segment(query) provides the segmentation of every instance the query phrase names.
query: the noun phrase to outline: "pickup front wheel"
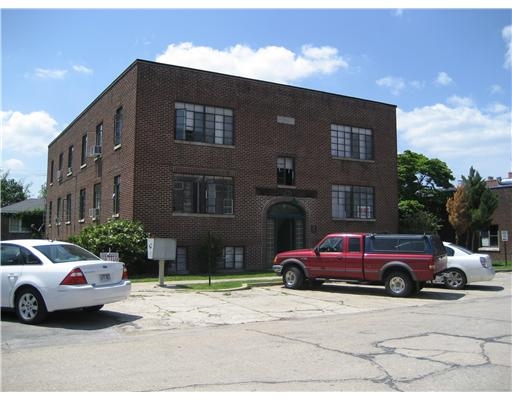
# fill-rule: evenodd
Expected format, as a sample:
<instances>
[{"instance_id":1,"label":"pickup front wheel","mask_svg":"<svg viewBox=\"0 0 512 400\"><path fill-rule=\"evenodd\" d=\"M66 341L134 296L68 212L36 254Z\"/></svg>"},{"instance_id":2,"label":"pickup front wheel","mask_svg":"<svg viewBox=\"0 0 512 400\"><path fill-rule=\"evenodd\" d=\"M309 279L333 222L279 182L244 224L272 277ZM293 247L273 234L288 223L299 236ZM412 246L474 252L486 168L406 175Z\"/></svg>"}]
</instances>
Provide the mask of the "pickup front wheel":
<instances>
[{"instance_id":1,"label":"pickup front wheel","mask_svg":"<svg viewBox=\"0 0 512 400\"><path fill-rule=\"evenodd\" d=\"M413 282L408 274L400 271L396 271L388 274L385 280L385 288L387 293L392 296L397 297L404 297L408 296L411 292L413 287Z\"/></svg>"},{"instance_id":2,"label":"pickup front wheel","mask_svg":"<svg viewBox=\"0 0 512 400\"><path fill-rule=\"evenodd\" d=\"M292 266L285 269L283 276L283 282L285 286L290 289L299 289L302 287L304 280L304 274L298 267Z\"/></svg>"}]
</instances>

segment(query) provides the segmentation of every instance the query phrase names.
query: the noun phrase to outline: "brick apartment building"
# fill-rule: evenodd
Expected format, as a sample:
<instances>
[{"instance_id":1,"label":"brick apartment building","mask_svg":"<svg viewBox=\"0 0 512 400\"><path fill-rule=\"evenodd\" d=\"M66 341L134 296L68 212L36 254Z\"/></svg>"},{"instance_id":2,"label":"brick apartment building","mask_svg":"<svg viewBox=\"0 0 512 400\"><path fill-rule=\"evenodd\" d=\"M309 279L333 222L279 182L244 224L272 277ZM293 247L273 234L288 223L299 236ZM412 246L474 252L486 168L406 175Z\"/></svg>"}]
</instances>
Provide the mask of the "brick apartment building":
<instances>
[{"instance_id":1,"label":"brick apartment building","mask_svg":"<svg viewBox=\"0 0 512 400\"><path fill-rule=\"evenodd\" d=\"M478 251L489 254L494 261L503 261L512 262L512 172L509 172L507 178L503 179L489 177L486 181L487 186L498 196L498 208L494 211L492 222L488 231L481 232L481 240ZM502 239L508 239L506 242Z\"/></svg>"},{"instance_id":2,"label":"brick apartment building","mask_svg":"<svg viewBox=\"0 0 512 400\"><path fill-rule=\"evenodd\" d=\"M327 233L334 231L398 231L397 186L396 106L377 102L284 85L140 60L136 60L67 127L49 146L48 161L47 237L62 239L79 232L87 224L104 222L112 218L140 220L153 237L176 238L178 247L174 273L194 272L198 269L197 250L210 233L221 240L224 250L217 269L254 269L269 268L276 251L311 246Z\"/></svg>"}]
</instances>

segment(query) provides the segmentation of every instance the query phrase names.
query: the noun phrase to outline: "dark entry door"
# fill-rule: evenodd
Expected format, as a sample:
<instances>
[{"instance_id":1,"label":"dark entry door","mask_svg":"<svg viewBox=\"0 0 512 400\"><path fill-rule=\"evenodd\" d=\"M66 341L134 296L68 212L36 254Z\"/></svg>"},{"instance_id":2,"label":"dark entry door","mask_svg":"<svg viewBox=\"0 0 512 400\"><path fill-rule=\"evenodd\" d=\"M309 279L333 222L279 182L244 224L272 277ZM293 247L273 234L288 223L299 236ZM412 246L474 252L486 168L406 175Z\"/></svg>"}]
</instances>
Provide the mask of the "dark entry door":
<instances>
[{"instance_id":1,"label":"dark entry door","mask_svg":"<svg viewBox=\"0 0 512 400\"><path fill-rule=\"evenodd\" d=\"M300 206L292 203L279 203L269 208L267 217L273 225L273 238L272 242L274 243L273 253L296 249L304 247L304 212Z\"/></svg>"},{"instance_id":2,"label":"dark entry door","mask_svg":"<svg viewBox=\"0 0 512 400\"><path fill-rule=\"evenodd\" d=\"M281 252L293 249L295 249L295 219L277 219L276 222L276 248L277 252Z\"/></svg>"}]
</instances>

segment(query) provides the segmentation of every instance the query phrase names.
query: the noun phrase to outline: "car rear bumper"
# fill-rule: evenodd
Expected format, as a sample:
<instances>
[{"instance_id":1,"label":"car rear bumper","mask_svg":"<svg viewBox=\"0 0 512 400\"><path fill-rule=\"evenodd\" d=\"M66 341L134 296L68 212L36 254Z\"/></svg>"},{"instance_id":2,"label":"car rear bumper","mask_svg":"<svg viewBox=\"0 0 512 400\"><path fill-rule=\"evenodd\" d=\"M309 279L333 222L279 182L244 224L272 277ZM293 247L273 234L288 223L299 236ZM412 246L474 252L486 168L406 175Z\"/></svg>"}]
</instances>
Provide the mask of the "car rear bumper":
<instances>
[{"instance_id":1,"label":"car rear bumper","mask_svg":"<svg viewBox=\"0 0 512 400\"><path fill-rule=\"evenodd\" d=\"M86 285L60 286L53 297L45 297L45 301L48 311L52 311L77 308L87 307L106 304L124 300L130 295L131 289L131 281L123 281L117 284L101 286Z\"/></svg>"}]
</instances>

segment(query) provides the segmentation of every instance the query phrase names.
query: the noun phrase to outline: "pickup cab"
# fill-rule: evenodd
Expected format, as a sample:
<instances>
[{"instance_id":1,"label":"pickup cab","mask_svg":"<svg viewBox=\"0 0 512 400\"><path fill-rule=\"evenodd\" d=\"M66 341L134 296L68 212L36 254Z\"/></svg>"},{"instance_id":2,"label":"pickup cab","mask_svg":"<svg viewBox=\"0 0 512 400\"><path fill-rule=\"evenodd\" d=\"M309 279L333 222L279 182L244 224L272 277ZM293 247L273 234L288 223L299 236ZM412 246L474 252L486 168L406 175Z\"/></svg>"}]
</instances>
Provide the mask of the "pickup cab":
<instances>
[{"instance_id":1,"label":"pickup cab","mask_svg":"<svg viewBox=\"0 0 512 400\"><path fill-rule=\"evenodd\" d=\"M425 282L432 281L447 268L447 259L446 250L440 238L436 235L387 234L334 233L326 236L312 249L292 250L276 254L273 263L273 270L283 277L283 282L286 287L292 289L300 289L308 279L313 285L320 284L326 280L353 281L364 283L383 283L386 291L390 296L403 297L419 293Z\"/></svg>"}]
</instances>

